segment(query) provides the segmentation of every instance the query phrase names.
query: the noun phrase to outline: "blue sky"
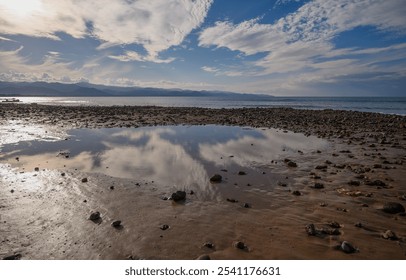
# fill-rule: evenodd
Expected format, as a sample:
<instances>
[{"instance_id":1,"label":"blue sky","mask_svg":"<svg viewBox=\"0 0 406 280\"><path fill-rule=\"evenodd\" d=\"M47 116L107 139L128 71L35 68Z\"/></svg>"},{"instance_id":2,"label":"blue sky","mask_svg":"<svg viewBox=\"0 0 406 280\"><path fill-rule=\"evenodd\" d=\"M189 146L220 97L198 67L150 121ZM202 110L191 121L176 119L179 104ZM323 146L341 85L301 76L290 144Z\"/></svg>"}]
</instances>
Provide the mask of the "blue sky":
<instances>
[{"instance_id":1,"label":"blue sky","mask_svg":"<svg viewBox=\"0 0 406 280\"><path fill-rule=\"evenodd\" d=\"M316 0L312 1L290 0L233 0L78 0L0 0L0 81L39 81L73 83L86 81L97 84L227 91L270 94L281 96L406 96L406 6L404 0Z\"/></svg>"}]
</instances>

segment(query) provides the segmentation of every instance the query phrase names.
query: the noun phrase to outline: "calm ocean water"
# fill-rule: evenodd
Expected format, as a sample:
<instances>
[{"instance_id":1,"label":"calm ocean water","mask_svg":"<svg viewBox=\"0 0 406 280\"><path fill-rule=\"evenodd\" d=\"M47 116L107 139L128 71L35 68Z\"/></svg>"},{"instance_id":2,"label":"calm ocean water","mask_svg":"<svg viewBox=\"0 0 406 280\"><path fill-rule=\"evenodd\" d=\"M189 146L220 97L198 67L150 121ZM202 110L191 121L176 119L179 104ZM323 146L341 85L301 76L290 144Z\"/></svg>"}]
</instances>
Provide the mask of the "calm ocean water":
<instances>
[{"instance_id":1,"label":"calm ocean water","mask_svg":"<svg viewBox=\"0 0 406 280\"><path fill-rule=\"evenodd\" d=\"M32 103L57 105L110 106L114 105L118 106L133 105L146 106L144 105L165 106L217 108L268 107L287 107L301 109L310 109L317 110L326 109L349 110L369 112L375 112L387 114L393 114L406 115L406 97L282 97L250 98L245 96L237 99L228 97L16 97L24 103Z\"/></svg>"}]
</instances>

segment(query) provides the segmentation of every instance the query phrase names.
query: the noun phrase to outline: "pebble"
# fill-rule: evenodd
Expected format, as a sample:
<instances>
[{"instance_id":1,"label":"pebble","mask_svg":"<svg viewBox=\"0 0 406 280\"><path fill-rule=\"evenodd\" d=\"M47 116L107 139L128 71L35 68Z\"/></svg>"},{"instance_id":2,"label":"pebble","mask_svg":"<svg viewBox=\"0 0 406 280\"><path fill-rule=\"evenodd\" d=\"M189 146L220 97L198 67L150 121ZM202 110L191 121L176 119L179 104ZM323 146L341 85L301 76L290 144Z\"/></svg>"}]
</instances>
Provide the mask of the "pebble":
<instances>
[{"instance_id":1,"label":"pebble","mask_svg":"<svg viewBox=\"0 0 406 280\"><path fill-rule=\"evenodd\" d=\"M232 203L236 203L239 201L235 199L226 198L227 201Z\"/></svg>"},{"instance_id":2,"label":"pebble","mask_svg":"<svg viewBox=\"0 0 406 280\"><path fill-rule=\"evenodd\" d=\"M321 183L315 183L313 187L315 189L323 189L324 187L325 186Z\"/></svg>"},{"instance_id":3,"label":"pebble","mask_svg":"<svg viewBox=\"0 0 406 280\"><path fill-rule=\"evenodd\" d=\"M316 235L316 229L314 225L315 224L307 224L305 227L305 229L307 233L309 236L313 236Z\"/></svg>"},{"instance_id":4,"label":"pebble","mask_svg":"<svg viewBox=\"0 0 406 280\"><path fill-rule=\"evenodd\" d=\"M333 221L329 223L329 227L330 226L334 228L341 228L341 226L338 222L334 221Z\"/></svg>"},{"instance_id":5,"label":"pebble","mask_svg":"<svg viewBox=\"0 0 406 280\"><path fill-rule=\"evenodd\" d=\"M92 212L89 217L89 220L94 221L96 221L101 218L100 212L96 211L97 212Z\"/></svg>"},{"instance_id":6,"label":"pebble","mask_svg":"<svg viewBox=\"0 0 406 280\"><path fill-rule=\"evenodd\" d=\"M243 242L239 241L238 241L234 243L234 247L241 250L245 250L247 247Z\"/></svg>"},{"instance_id":7,"label":"pebble","mask_svg":"<svg viewBox=\"0 0 406 280\"><path fill-rule=\"evenodd\" d=\"M403 205L399 203L395 202L388 202L384 204L382 210L387 213L394 214L401 213L405 212L405 209Z\"/></svg>"},{"instance_id":8,"label":"pebble","mask_svg":"<svg viewBox=\"0 0 406 280\"><path fill-rule=\"evenodd\" d=\"M114 190L115 187L114 186L110 186L110 190Z\"/></svg>"},{"instance_id":9,"label":"pebble","mask_svg":"<svg viewBox=\"0 0 406 280\"><path fill-rule=\"evenodd\" d=\"M176 202L185 200L186 198L186 192L184 191L178 191L174 193L172 193L171 198L172 200Z\"/></svg>"},{"instance_id":10,"label":"pebble","mask_svg":"<svg viewBox=\"0 0 406 280\"><path fill-rule=\"evenodd\" d=\"M161 230L165 230L169 229L169 225L165 224L161 225L160 228Z\"/></svg>"},{"instance_id":11,"label":"pebble","mask_svg":"<svg viewBox=\"0 0 406 280\"><path fill-rule=\"evenodd\" d=\"M85 183L89 181L88 180L87 178L82 178L81 182Z\"/></svg>"},{"instance_id":12,"label":"pebble","mask_svg":"<svg viewBox=\"0 0 406 280\"><path fill-rule=\"evenodd\" d=\"M213 175L210 179L210 182L218 183L222 181L222 176L218 174Z\"/></svg>"},{"instance_id":13,"label":"pebble","mask_svg":"<svg viewBox=\"0 0 406 280\"><path fill-rule=\"evenodd\" d=\"M121 227L121 220L115 220L117 221L113 221L111 224L111 226L117 228Z\"/></svg>"},{"instance_id":14,"label":"pebble","mask_svg":"<svg viewBox=\"0 0 406 280\"><path fill-rule=\"evenodd\" d=\"M251 208L251 205L248 203L244 203L243 206L245 208Z\"/></svg>"},{"instance_id":15,"label":"pebble","mask_svg":"<svg viewBox=\"0 0 406 280\"><path fill-rule=\"evenodd\" d=\"M39 171L39 167L35 167L34 170L35 171Z\"/></svg>"},{"instance_id":16,"label":"pebble","mask_svg":"<svg viewBox=\"0 0 406 280\"><path fill-rule=\"evenodd\" d=\"M203 246L209 248L209 249L213 249L214 248L214 244L209 242L206 242L206 244L205 242Z\"/></svg>"},{"instance_id":17,"label":"pebble","mask_svg":"<svg viewBox=\"0 0 406 280\"><path fill-rule=\"evenodd\" d=\"M323 170L327 169L327 166L325 165L319 165L314 168L316 169Z\"/></svg>"},{"instance_id":18,"label":"pebble","mask_svg":"<svg viewBox=\"0 0 406 280\"><path fill-rule=\"evenodd\" d=\"M301 194L301 192L297 190L296 190L292 192L293 195L300 196Z\"/></svg>"},{"instance_id":19,"label":"pebble","mask_svg":"<svg viewBox=\"0 0 406 280\"><path fill-rule=\"evenodd\" d=\"M355 180L352 180L348 182L349 185L356 186L360 186L360 182Z\"/></svg>"},{"instance_id":20,"label":"pebble","mask_svg":"<svg viewBox=\"0 0 406 280\"><path fill-rule=\"evenodd\" d=\"M344 252L348 254L353 253L355 253L357 250L352 244L346 241L343 241L340 246L340 249Z\"/></svg>"},{"instance_id":21,"label":"pebble","mask_svg":"<svg viewBox=\"0 0 406 280\"><path fill-rule=\"evenodd\" d=\"M290 161L287 163L288 167L297 167L297 164L295 162L291 161Z\"/></svg>"},{"instance_id":22,"label":"pebble","mask_svg":"<svg viewBox=\"0 0 406 280\"><path fill-rule=\"evenodd\" d=\"M246 172L242 171L240 171L239 170L238 175L246 175Z\"/></svg>"},{"instance_id":23,"label":"pebble","mask_svg":"<svg viewBox=\"0 0 406 280\"><path fill-rule=\"evenodd\" d=\"M63 171L63 173L61 173L61 176L65 176L66 175Z\"/></svg>"},{"instance_id":24,"label":"pebble","mask_svg":"<svg viewBox=\"0 0 406 280\"><path fill-rule=\"evenodd\" d=\"M394 240L398 240L398 238L394 232L390 230L385 231L382 235L383 238L385 239Z\"/></svg>"},{"instance_id":25,"label":"pebble","mask_svg":"<svg viewBox=\"0 0 406 280\"><path fill-rule=\"evenodd\" d=\"M197 258L199 260L211 260L210 256L208 255L202 255Z\"/></svg>"}]
</instances>

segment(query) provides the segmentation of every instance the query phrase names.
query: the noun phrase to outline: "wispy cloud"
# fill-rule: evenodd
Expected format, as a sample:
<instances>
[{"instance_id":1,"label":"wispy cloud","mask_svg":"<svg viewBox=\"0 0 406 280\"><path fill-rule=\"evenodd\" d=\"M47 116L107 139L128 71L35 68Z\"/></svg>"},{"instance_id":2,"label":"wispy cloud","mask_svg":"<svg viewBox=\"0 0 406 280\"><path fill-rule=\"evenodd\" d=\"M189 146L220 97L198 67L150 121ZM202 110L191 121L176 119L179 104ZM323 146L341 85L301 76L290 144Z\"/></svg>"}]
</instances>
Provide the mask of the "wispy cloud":
<instances>
[{"instance_id":1,"label":"wispy cloud","mask_svg":"<svg viewBox=\"0 0 406 280\"><path fill-rule=\"evenodd\" d=\"M159 53L171 47L180 45L186 36L203 22L212 3L212 0L156 0L120 1L100 0L96 1L46 0L32 0L27 3L21 3L5 0L0 0L1 21L0 28L0 33L7 34L21 34L30 36L43 37L58 39L58 32L64 32L76 38L83 38L88 36L96 38L101 41L101 46L105 47L122 44L136 44L142 46L149 54L141 59L161 63L165 61L158 59ZM25 9L27 13L23 15L19 14Z\"/></svg>"}]
</instances>

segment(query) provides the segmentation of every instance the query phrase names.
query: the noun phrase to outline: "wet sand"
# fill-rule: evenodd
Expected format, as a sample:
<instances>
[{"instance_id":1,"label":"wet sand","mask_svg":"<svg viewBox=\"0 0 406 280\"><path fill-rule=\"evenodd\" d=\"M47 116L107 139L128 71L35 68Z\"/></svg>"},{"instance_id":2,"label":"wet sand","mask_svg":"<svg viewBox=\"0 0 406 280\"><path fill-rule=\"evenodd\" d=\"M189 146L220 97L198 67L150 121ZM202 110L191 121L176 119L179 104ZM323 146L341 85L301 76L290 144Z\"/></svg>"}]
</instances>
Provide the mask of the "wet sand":
<instances>
[{"instance_id":1,"label":"wet sand","mask_svg":"<svg viewBox=\"0 0 406 280\"><path fill-rule=\"evenodd\" d=\"M0 104L0 126L11 122L37 124L49 129L89 128L189 124L197 125L212 124L274 128L298 132L323 138L331 143L328 149L310 151L305 153L289 154L289 161L296 163L296 167L283 157L276 160L280 163L267 169L285 180L269 181L274 191L266 194L255 190L256 174L248 174L243 177L228 175L230 179L215 186L226 186L235 182L242 184L250 182L254 190L240 193L233 198L239 202L202 199L193 189L187 189L186 201L178 203L161 199L172 194L148 180L120 179L97 173L86 173L71 169L14 171L13 180L7 180L7 174L3 172L0 191L0 257L14 256L27 259L194 259L206 254L212 259L406 259L406 215L401 209L396 214L383 211L385 203L394 202L406 207L406 144L406 117L401 116L330 110L317 111L285 109L221 109L142 107L70 107L15 104ZM346 240L357 249L354 253L346 253L336 247ZM88 219L91 211L100 211L101 219L94 222ZM122 220L122 228L115 228L110 225L114 220ZM239 240L245 244L241 250L234 246ZM162 225L168 225L169 229L161 230ZM397 236L390 237L389 229ZM243 207L246 201L251 208ZM86 177L89 181L81 182Z\"/></svg>"}]
</instances>

